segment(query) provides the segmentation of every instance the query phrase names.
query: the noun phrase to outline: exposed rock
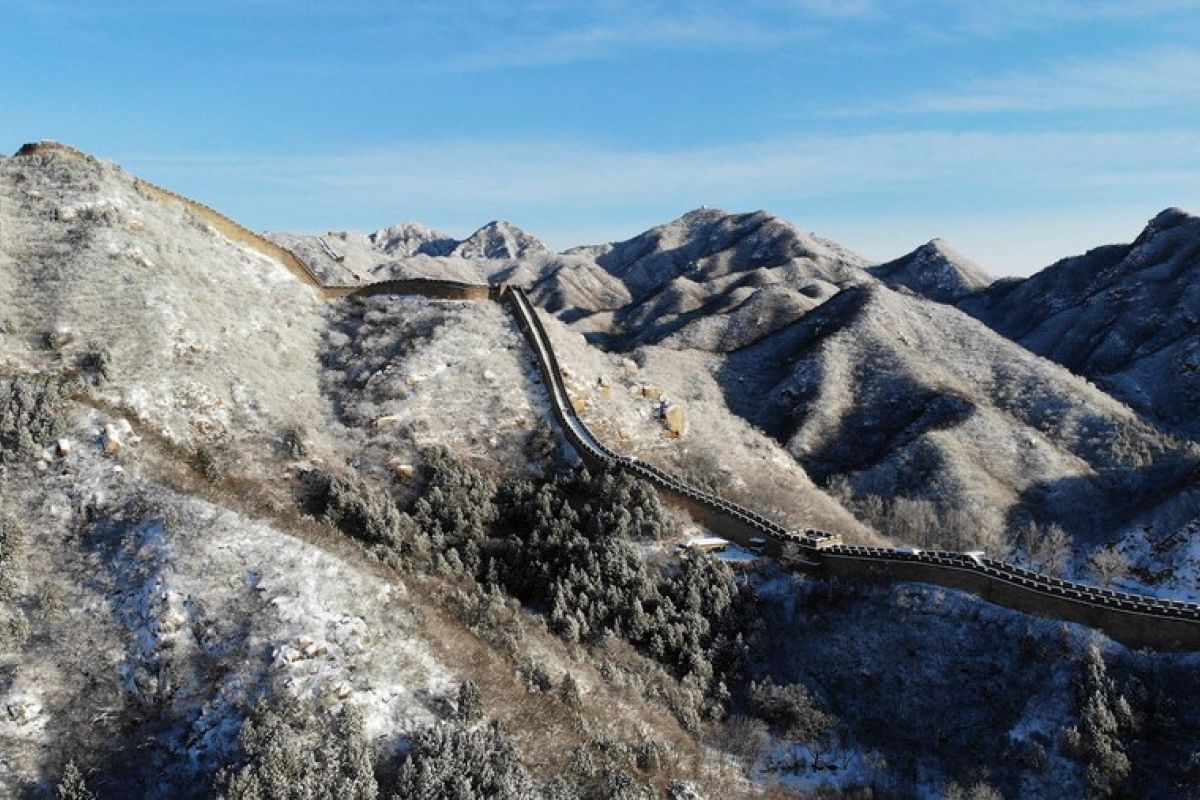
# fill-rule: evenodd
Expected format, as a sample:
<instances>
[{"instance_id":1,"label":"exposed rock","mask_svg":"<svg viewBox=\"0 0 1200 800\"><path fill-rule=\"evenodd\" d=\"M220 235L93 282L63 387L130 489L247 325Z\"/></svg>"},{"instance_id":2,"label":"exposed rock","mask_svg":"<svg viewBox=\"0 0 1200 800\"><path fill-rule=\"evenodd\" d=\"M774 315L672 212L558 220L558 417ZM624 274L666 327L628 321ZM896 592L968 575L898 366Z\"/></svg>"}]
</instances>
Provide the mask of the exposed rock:
<instances>
[{"instance_id":1,"label":"exposed rock","mask_svg":"<svg viewBox=\"0 0 1200 800\"><path fill-rule=\"evenodd\" d=\"M32 701L16 701L7 704L6 709L8 715L11 720L18 725L24 725L30 723L40 715L41 711L41 705Z\"/></svg>"},{"instance_id":2,"label":"exposed rock","mask_svg":"<svg viewBox=\"0 0 1200 800\"><path fill-rule=\"evenodd\" d=\"M686 414L683 407L677 404L667 407L664 413L664 422L666 427L669 432L676 436L682 436L686 433L687 425Z\"/></svg>"},{"instance_id":3,"label":"exposed rock","mask_svg":"<svg viewBox=\"0 0 1200 800\"><path fill-rule=\"evenodd\" d=\"M123 442L116 426L111 424L106 424L101 435L101 446L104 453L108 455L114 455L120 452L125 446Z\"/></svg>"}]
</instances>

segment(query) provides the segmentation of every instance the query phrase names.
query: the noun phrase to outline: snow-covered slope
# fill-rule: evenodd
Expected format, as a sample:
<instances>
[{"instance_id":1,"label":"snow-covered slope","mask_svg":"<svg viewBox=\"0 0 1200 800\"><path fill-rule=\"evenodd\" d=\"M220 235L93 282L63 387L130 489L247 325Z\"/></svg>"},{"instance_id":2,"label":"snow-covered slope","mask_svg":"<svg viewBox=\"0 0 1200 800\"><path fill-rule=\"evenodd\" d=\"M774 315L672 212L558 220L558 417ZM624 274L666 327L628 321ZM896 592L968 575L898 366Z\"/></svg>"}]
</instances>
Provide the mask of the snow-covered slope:
<instances>
[{"instance_id":1,"label":"snow-covered slope","mask_svg":"<svg viewBox=\"0 0 1200 800\"><path fill-rule=\"evenodd\" d=\"M941 302L953 302L990 285L993 281L984 271L941 239L934 239L899 259L869 268L871 273L892 287L904 287L922 296Z\"/></svg>"},{"instance_id":2,"label":"snow-covered slope","mask_svg":"<svg viewBox=\"0 0 1200 800\"><path fill-rule=\"evenodd\" d=\"M151 199L132 176L112 164L54 153L0 159L0 315L5 332L0 338L0 370L71 370L100 359L107 377L97 391L114 405L126 407L180 443L223 443L236 434L271 439L284 427L304 422L321 431L330 417L320 390L315 357L325 325L323 304L312 289L299 284L279 263L224 238L177 204Z\"/></svg>"},{"instance_id":3,"label":"snow-covered slope","mask_svg":"<svg viewBox=\"0 0 1200 800\"><path fill-rule=\"evenodd\" d=\"M1083 255L1065 259L1027 279L999 281L989 289L960 301L961 308L1029 349L1087 377L1133 407L1193 437L1200 436L1200 424L1194 411L1200 399L1200 266L1200 219L1175 208L1157 214L1133 244L1099 247Z\"/></svg>"},{"instance_id":4,"label":"snow-covered slope","mask_svg":"<svg viewBox=\"0 0 1200 800\"><path fill-rule=\"evenodd\" d=\"M952 308L876 286L847 289L794 324L729 357L721 379L732 407L780 440L806 469L825 484L836 477L848 480L856 496L927 498L947 511L961 512L975 542L1001 547L1025 519L1059 524L1075 536L1080 547L1108 540L1139 514L1151 511L1164 492L1178 492L1191 485L1198 452L1157 432L1127 407L1057 365L1033 355Z\"/></svg>"},{"instance_id":5,"label":"snow-covered slope","mask_svg":"<svg viewBox=\"0 0 1200 800\"><path fill-rule=\"evenodd\" d=\"M479 681L492 708L533 763L565 760L546 740L580 723L615 741L684 739L677 722L659 706L615 700L610 685L542 628L513 621L506 630L519 654L477 635L442 605L448 595L408 594L409 578L369 557L349 538L301 513L307 477L317 469L349 474L392 490L402 482L396 461L413 461L422 445L443 445L496 478L529 472L556 445L536 369L510 319L498 305L383 297L327 304L283 266L231 241L114 165L52 147L0 161L0 385L62 376L75 379L62 438L17 459L6 449L0 462L0 796L50 793L68 758L81 759L104 797L211 797L211 770L235 750L237 729L260 698L302 697L326 708L355 707L363 712L371 748L392 761L401 738L453 714L455 690L465 676ZM529 719L531 697L514 665L517 656L544 664L558 679L570 666L586 695L575 711ZM6 393L0 423L13 423Z\"/></svg>"},{"instance_id":6,"label":"snow-covered slope","mask_svg":"<svg viewBox=\"0 0 1200 800\"><path fill-rule=\"evenodd\" d=\"M594 340L618 349L667 340L678 345L725 351L745 345L794 320L841 287L873 281L863 269L867 263L857 255L764 212L733 214L708 208L696 210L627 241L572 250L567 254L587 257L591 262L582 267L564 264L535 285L532 295L547 308L592 334Z\"/></svg>"}]
</instances>

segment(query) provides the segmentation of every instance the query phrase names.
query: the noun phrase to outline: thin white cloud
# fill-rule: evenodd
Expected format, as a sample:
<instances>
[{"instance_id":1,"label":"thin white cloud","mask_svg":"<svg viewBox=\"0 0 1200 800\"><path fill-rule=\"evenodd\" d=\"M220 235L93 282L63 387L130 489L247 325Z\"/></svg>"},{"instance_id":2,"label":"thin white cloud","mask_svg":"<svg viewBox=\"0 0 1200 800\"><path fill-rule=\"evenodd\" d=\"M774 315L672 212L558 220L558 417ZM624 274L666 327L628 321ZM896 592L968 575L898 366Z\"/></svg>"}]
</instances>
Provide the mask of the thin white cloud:
<instances>
[{"instance_id":1,"label":"thin white cloud","mask_svg":"<svg viewBox=\"0 0 1200 800\"><path fill-rule=\"evenodd\" d=\"M760 21L713 9L705 13L687 14L632 11L609 15L582 25L568 25L545 31L515 30L494 34L486 41L448 56L444 66L457 71L483 71L495 69L551 66L616 57L631 50L663 48L727 47L756 48L776 47L795 38L787 31Z\"/></svg>"},{"instance_id":2,"label":"thin white cloud","mask_svg":"<svg viewBox=\"0 0 1200 800\"><path fill-rule=\"evenodd\" d=\"M1200 105L1200 52L1178 47L1162 47L1153 50L1104 59L1091 59L1053 65L1039 71L1014 71L991 78L969 81L945 91L919 93L899 101L837 110L831 116L869 116L881 114L937 114L1055 112L1165 108L1191 109Z\"/></svg>"},{"instance_id":3,"label":"thin white cloud","mask_svg":"<svg viewBox=\"0 0 1200 800\"><path fill-rule=\"evenodd\" d=\"M810 136L674 151L614 149L574 142L494 142L490 140L406 144L383 150L317 157L237 157L185 160L127 157L129 167L180 191L196 193L260 228L321 230L332 227L375 228L404 217L465 230L493 218L510 218L559 247L602 238L626 224L630 233L702 203L738 211L764 206L809 225L809 217L848 221L835 228L848 247L880 240L876 230L901 230L898 219L922 218L898 248L954 231L936 224L939 217L1002 218L1018 211L1027 219L1045 215L1044 244L1013 241L1013 252L973 252L973 256L1002 270L1023 269L1039 254L1047 261L1064 254L1048 247L1063 237L1054 231L1056 216L1106 206L1141 209L1122 221L1121 231L1168 205L1200 206L1200 131L1024 133L915 131L851 136ZM975 239L994 244L1004 236L996 232Z\"/></svg>"}]
</instances>

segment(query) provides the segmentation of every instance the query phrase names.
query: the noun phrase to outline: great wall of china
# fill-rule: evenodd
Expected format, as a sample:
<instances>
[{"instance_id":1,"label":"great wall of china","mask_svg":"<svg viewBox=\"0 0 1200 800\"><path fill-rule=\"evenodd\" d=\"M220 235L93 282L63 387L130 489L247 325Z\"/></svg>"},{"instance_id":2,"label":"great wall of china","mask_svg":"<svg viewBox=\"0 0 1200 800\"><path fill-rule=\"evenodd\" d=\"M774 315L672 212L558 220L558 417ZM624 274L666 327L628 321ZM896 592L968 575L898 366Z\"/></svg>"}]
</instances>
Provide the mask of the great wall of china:
<instances>
[{"instance_id":1,"label":"great wall of china","mask_svg":"<svg viewBox=\"0 0 1200 800\"><path fill-rule=\"evenodd\" d=\"M398 280L356 285L327 285L295 253L251 231L211 208L138 178L137 184L156 199L179 203L223 235L277 261L328 300L383 294L415 294L442 300L499 301L509 308L517 326L531 346L558 427L588 467L623 470L654 485L668 500L685 508L700 523L746 546L764 541L767 553L791 567L827 577L922 582L971 592L992 603L1028 613L1088 625L1131 647L1164 650L1200 650L1200 605L1156 598L1064 580L976 554L843 545L840 535L815 531L793 532L749 509L692 486L649 464L611 451L592 434L571 403L551 341L534 306L522 288L515 286L490 286L431 279ZM17 156L56 153L90 161L93 157L55 141L23 145Z\"/></svg>"}]
</instances>

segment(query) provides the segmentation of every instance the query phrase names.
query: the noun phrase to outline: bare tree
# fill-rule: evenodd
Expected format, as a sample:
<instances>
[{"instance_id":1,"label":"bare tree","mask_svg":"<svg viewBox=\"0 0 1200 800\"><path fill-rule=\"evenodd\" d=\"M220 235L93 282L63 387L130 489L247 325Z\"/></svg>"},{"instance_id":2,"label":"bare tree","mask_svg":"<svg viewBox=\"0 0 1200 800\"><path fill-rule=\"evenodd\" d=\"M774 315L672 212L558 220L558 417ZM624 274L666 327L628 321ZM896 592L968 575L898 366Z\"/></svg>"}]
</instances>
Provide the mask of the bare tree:
<instances>
[{"instance_id":1,"label":"bare tree","mask_svg":"<svg viewBox=\"0 0 1200 800\"><path fill-rule=\"evenodd\" d=\"M1130 567L1128 558L1114 547L1110 546L1099 549L1093 553L1088 563L1089 571L1100 585L1107 587L1120 580L1128 574Z\"/></svg>"},{"instance_id":2,"label":"bare tree","mask_svg":"<svg viewBox=\"0 0 1200 800\"><path fill-rule=\"evenodd\" d=\"M1072 553L1071 540L1063 528L1055 523L1040 529L1040 534L1034 541L1034 548L1030 554L1034 565L1048 573L1066 577Z\"/></svg>"}]
</instances>

